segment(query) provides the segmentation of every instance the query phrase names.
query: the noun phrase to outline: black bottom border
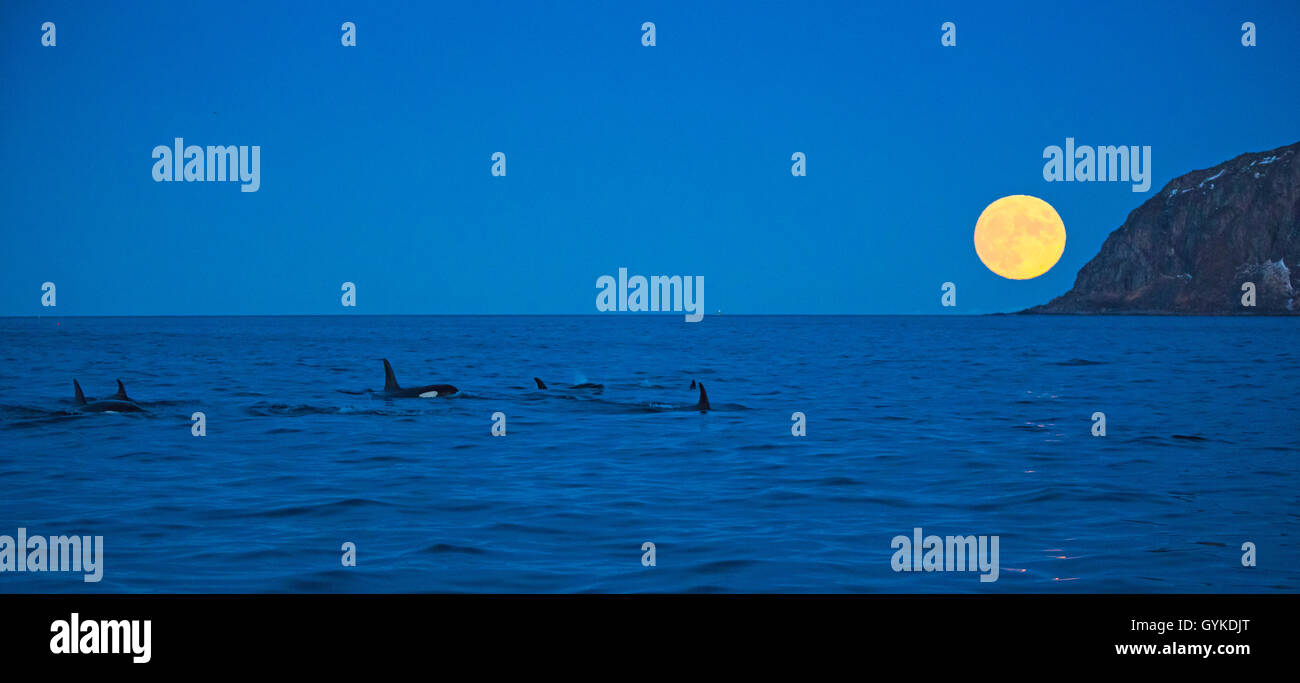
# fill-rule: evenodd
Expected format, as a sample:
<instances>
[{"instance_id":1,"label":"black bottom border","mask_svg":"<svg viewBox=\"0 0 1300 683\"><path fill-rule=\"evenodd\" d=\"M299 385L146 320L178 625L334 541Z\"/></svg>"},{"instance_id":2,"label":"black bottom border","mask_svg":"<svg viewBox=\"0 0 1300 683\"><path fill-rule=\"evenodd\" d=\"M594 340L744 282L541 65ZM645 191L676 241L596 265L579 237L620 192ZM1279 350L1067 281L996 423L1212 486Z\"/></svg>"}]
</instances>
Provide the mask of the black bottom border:
<instances>
[{"instance_id":1,"label":"black bottom border","mask_svg":"<svg viewBox=\"0 0 1300 683\"><path fill-rule=\"evenodd\" d=\"M1293 660L1296 650L1298 594L1262 595L881 595L847 596L723 595L602 595L552 596L450 595L312 595L0 595L0 646L6 662L23 661L45 671L71 667L206 671L216 668L259 669L266 665L334 669L410 665L420 670L467 662L479 667L605 668L597 662L616 654L630 668L666 666L676 658L763 669L774 664L821 668L838 661L856 668L881 662L974 671L1043 671L1037 665L1101 664L1115 669L1217 665L1237 668ZM57 621L70 622L74 613L83 629L89 620L150 620L150 662L135 663L131 654L53 653ZM1117 646L1155 645L1155 653L1117 653ZM1192 646L1230 647L1239 652L1188 652Z\"/></svg>"}]
</instances>

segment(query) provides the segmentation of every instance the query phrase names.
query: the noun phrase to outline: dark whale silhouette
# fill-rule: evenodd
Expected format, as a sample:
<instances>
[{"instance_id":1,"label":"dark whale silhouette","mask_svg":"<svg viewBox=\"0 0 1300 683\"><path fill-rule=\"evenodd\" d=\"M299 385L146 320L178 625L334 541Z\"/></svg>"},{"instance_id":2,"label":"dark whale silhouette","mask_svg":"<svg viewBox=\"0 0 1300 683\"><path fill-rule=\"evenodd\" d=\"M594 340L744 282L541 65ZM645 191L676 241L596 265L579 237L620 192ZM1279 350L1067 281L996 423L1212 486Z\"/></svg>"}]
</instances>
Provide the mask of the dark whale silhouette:
<instances>
[{"instance_id":1,"label":"dark whale silhouette","mask_svg":"<svg viewBox=\"0 0 1300 683\"><path fill-rule=\"evenodd\" d=\"M578 384L570 385L569 388L574 389L583 389L594 390L598 392L602 391L604 387L604 384L585 382ZM540 390L545 390L549 388L540 378L534 377L534 381Z\"/></svg>"},{"instance_id":2,"label":"dark whale silhouette","mask_svg":"<svg viewBox=\"0 0 1300 683\"><path fill-rule=\"evenodd\" d=\"M111 398L99 400L86 398L77 380L74 377L74 385L75 399L78 411L87 412L144 412L143 408L127 396L122 380L117 380L118 390Z\"/></svg>"},{"instance_id":3,"label":"dark whale silhouette","mask_svg":"<svg viewBox=\"0 0 1300 683\"><path fill-rule=\"evenodd\" d=\"M385 385L382 395L387 398L429 398L446 396L457 393L459 391L455 386L444 384L437 384L411 388L403 388L399 386L391 366L387 359L381 359L385 370Z\"/></svg>"},{"instance_id":4,"label":"dark whale silhouette","mask_svg":"<svg viewBox=\"0 0 1300 683\"><path fill-rule=\"evenodd\" d=\"M679 410L686 409L704 412L711 410L711 406L708 399L703 383L699 381L698 385L699 393L699 400L695 405L688 407L681 407L675 409ZM599 394L603 389L603 385L594 383L583 383L581 384L573 385L569 388L576 389L593 389ZM537 388L545 391L548 387L540 378L534 377ZM691 388L695 388L698 384L692 379Z\"/></svg>"}]
</instances>

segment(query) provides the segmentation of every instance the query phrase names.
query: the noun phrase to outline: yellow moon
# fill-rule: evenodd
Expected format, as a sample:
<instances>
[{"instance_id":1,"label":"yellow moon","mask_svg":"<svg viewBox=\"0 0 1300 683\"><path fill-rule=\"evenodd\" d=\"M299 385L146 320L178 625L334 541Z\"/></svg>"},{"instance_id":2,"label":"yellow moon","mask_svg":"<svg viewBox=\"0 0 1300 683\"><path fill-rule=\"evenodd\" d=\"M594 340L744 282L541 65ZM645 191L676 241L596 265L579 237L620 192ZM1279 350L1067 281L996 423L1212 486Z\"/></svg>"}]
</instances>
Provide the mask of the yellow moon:
<instances>
[{"instance_id":1,"label":"yellow moon","mask_svg":"<svg viewBox=\"0 0 1300 683\"><path fill-rule=\"evenodd\" d=\"M1019 280L1030 279L1044 274L1056 264L1063 253L1066 239L1066 232L1062 219L1050 204L1038 198L1025 195L1013 195L998 199L986 207L978 218L974 233L974 244L980 260L993 272L1005 278Z\"/></svg>"}]
</instances>

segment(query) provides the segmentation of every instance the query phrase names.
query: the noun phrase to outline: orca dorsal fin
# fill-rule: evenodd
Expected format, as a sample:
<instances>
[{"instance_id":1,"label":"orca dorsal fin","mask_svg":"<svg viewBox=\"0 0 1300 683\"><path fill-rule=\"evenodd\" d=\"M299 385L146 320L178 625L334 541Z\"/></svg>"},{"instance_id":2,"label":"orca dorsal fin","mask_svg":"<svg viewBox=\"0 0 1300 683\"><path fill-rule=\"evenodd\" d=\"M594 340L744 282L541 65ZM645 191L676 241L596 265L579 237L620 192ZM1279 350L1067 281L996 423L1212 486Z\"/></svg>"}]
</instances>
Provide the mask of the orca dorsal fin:
<instances>
[{"instance_id":1,"label":"orca dorsal fin","mask_svg":"<svg viewBox=\"0 0 1300 683\"><path fill-rule=\"evenodd\" d=\"M117 381L118 390L114 397L115 399L124 400L130 400L126 393L124 386L121 380L119 378Z\"/></svg>"},{"instance_id":2,"label":"orca dorsal fin","mask_svg":"<svg viewBox=\"0 0 1300 683\"><path fill-rule=\"evenodd\" d=\"M711 408L703 383L699 381L698 385L699 391L699 401L695 407L702 412L712 409Z\"/></svg>"},{"instance_id":3,"label":"orca dorsal fin","mask_svg":"<svg viewBox=\"0 0 1300 683\"><path fill-rule=\"evenodd\" d=\"M400 389L391 366L387 359L381 359L383 363L385 372L385 391L394 391Z\"/></svg>"},{"instance_id":4,"label":"orca dorsal fin","mask_svg":"<svg viewBox=\"0 0 1300 683\"><path fill-rule=\"evenodd\" d=\"M534 380L536 384L538 389L542 390L546 390L547 388L546 384L540 379L534 376Z\"/></svg>"},{"instance_id":5,"label":"orca dorsal fin","mask_svg":"<svg viewBox=\"0 0 1300 683\"><path fill-rule=\"evenodd\" d=\"M82 389L76 379L74 377L74 382L75 400L78 405L85 405L87 402Z\"/></svg>"},{"instance_id":6,"label":"orca dorsal fin","mask_svg":"<svg viewBox=\"0 0 1300 683\"><path fill-rule=\"evenodd\" d=\"M695 389L696 387L696 381L692 379L689 389Z\"/></svg>"}]
</instances>

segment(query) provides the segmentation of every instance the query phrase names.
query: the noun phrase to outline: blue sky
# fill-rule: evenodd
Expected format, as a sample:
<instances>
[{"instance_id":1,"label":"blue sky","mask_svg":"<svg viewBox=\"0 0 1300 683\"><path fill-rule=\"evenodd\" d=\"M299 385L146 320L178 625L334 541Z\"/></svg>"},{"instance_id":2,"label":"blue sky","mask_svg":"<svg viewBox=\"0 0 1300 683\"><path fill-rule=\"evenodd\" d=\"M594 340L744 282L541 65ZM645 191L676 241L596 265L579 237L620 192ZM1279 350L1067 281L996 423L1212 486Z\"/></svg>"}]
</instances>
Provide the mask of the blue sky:
<instances>
[{"instance_id":1,"label":"blue sky","mask_svg":"<svg viewBox=\"0 0 1300 683\"><path fill-rule=\"evenodd\" d=\"M420 313L595 313L596 279L626 266L631 273L704 275L706 309L734 313L938 313L941 282L957 282L960 314L1017 310L1058 296L1126 215L1176 175L1300 140L1300 5L1294 2L1013 3L623 2L159 3L7 2L0 10L0 259L0 315L53 314L40 306L41 282L56 282L60 315ZM1011 193L1039 196L1057 208L1069 232L1065 253L1052 272L1031 281L1005 281L982 266L971 243L975 220L987 203ZM1154 171L1151 193L1134 194L1127 183L1049 183L1042 180L1043 148L1068 138L1092 145L1151 145ZM151 150L178 137L197 145L261 145L261 189L244 194L232 183L154 183ZM358 285L358 308L345 312L338 301L344 280ZM1248 19L1258 26L1258 47L1242 48L1240 24ZM957 47L940 47L942 22L957 23ZM343 21L357 23L357 47L339 45ZM490 155L506 152L508 176L492 178ZM807 154L808 177L790 175L793 152ZM43 21L57 24L57 47L41 47ZM657 46L640 45L643 21L657 24Z\"/></svg>"}]
</instances>

